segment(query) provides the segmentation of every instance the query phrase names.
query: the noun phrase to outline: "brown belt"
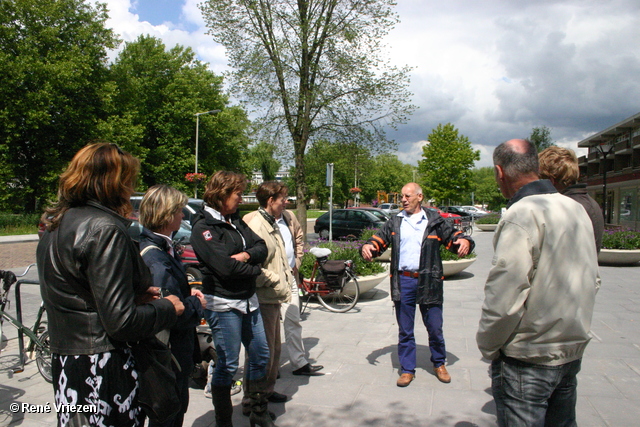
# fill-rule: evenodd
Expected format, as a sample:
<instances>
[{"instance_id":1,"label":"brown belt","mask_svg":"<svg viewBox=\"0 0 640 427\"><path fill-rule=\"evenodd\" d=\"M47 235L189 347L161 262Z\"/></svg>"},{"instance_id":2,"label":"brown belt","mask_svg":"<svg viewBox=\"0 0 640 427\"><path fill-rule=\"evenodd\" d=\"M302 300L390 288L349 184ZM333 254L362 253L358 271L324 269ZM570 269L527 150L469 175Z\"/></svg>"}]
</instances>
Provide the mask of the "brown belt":
<instances>
[{"instance_id":1,"label":"brown belt","mask_svg":"<svg viewBox=\"0 0 640 427\"><path fill-rule=\"evenodd\" d=\"M399 274L408 277L415 278L419 278L420 273L419 272L405 271L399 271Z\"/></svg>"}]
</instances>

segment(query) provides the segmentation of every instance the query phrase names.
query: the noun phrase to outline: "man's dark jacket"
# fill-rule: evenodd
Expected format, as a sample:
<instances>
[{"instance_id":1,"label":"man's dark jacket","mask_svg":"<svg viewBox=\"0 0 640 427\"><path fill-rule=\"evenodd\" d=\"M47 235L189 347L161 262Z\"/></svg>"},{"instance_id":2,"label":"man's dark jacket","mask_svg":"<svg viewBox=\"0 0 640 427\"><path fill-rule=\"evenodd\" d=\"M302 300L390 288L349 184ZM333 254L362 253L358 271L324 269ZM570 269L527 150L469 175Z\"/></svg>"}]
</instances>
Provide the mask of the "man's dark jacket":
<instances>
[{"instance_id":1,"label":"man's dark jacket","mask_svg":"<svg viewBox=\"0 0 640 427\"><path fill-rule=\"evenodd\" d=\"M416 304L439 305L443 304L443 267L440 255L440 245L444 245L451 252L456 253L459 245L453 244L454 239L463 238L471 243L470 251L474 249L475 244L471 237L463 235L461 231L455 230L451 224L445 220L436 212L423 208L428 220L428 224L422 242ZM394 248L391 258L391 293L393 301L400 301L400 293L398 271L399 267L400 229L404 214L402 213L392 216L371 239L366 242L373 244L378 254L383 253L390 245Z\"/></svg>"},{"instance_id":2,"label":"man's dark jacket","mask_svg":"<svg viewBox=\"0 0 640 427\"><path fill-rule=\"evenodd\" d=\"M593 226L597 251L600 251L602 244L602 239L604 231L604 220L601 208L595 200L588 195L586 187L586 184L576 184L567 187L561 191L561 194L571 198L579 203L584 207L590 218Z\"/></svg>"},{"instance_id":3,"label":"man's dark jacket","mask_svg":"<svg viewBox=\"0 0 640 427\"><path fill-rule=\"evenodd\" d=\"M149 249L142 256L152 275L154 286L168 290L170 294L178 296L183 303L185 308L183 314L179 316L169 335L169 342L173 353L183 369L191 370L193 362L193 353L195 342L194 338L195 328L200 322L203 316L203 310L199 298L191 295L191 291L184 268L179 256L176 252L173 257L168 253L169 245L168 241L143 227L140 237L140 250L152 245L160 249Z\"/></svg>"},{"instance_id":4,"label":"man's dark jacket","mask_svg":"<svg viewBox=\"0 0 640 427\"><path fill-rule=\"evenodd\" d=\"M127 341L137 341L151 336L164 329L170 328L176 321L175 309L170 301L161 299L142 305L135 305L136 296L143 295L153 282L150 273L139 254L139 247L127 234L130 221L97 203L90 202L86 205L69 209L54 232L45 232L37 247L37 259L41 293L47 311L52 353L67 355L94 354L125 346Z\"/></svg>"},{"instance_id":5,"label":"man's dark jacket","mask_svg":"<svg viewBox=\"0 0 640 427\"><path fill-rule=\"evenodd\" d=\"M235 213L230 219L236 228L226 222L214 218L202 208L196 214L192 220L192 233L190 241L198 259L203 265L201 269L202 273L203 293L223 297L229 299L248 299L255 293L256 285L256 277L261 274L261 263L267 258L267 248L264 240L255 234ZM233 260L230 256L244 251L251 255L247 263ZM242 236L246 243L246 248L243 248Z\"/></svg>"}]
</instances>

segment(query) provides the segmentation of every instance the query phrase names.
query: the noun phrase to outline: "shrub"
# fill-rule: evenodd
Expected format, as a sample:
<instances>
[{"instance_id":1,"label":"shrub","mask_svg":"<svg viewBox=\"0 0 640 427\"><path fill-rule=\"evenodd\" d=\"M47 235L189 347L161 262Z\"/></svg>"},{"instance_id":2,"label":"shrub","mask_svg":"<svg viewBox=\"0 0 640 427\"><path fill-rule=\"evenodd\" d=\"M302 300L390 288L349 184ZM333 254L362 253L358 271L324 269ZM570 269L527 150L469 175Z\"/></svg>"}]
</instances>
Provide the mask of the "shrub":
<instances>
[{"instance_id":1,"label":"shrub","mask_svg":"<svg viewBox=\"0 0 640 427\"><path fill-rule=\"evenodd\" d=\"M440 253L442 261L453 261L463 259L469 259L476 258L476 253L472 251L472 252L463 257L458 257L458 255L451 252L444 247L444 245L440 245Z\"/></svg>"},{"instance_id":2,"label":"shrub","mask_svg":"<svg viewBox=\"0 0 640 427\"><path fill-rule=\"evenodd\" d=\"M474 222L477 224L498 224L501 218L502 217L498 214L492 214L479 218Z\"/></svg>"},{"instance_id":3,"label":"shrub","mask_svg":"<svg viewBox=\"0 0 640 427\"><path fill-rule=\"evenodd\" d=\"M640 249L640 232L628 229L618 228L606 228L603 235L602 248L609 249L621 249L625 250L632 249Z\"/></svg>"}]
</instances>

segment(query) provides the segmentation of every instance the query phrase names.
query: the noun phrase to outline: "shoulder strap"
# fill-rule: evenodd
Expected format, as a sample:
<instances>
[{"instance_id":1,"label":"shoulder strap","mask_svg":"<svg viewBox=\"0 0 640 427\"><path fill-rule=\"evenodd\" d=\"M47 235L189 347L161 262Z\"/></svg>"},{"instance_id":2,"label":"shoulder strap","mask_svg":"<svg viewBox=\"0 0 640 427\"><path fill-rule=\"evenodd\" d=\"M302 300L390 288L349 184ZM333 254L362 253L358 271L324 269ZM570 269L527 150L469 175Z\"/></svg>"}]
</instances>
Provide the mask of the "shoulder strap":
<instances>
[{"instance_id":1,"label":"shoulder strap","mask_svg":"<svg viewBox=\"0 0 640 427\"><path fill-rule=\"evenodd\" d=\"M153 245L146 246L144 249L140 251L140 255L141 257L145 255L149 250L153 249L156 249L162 251L164 251L159 247L158 246L151 244Z\"/></svg>"}]
</instances>

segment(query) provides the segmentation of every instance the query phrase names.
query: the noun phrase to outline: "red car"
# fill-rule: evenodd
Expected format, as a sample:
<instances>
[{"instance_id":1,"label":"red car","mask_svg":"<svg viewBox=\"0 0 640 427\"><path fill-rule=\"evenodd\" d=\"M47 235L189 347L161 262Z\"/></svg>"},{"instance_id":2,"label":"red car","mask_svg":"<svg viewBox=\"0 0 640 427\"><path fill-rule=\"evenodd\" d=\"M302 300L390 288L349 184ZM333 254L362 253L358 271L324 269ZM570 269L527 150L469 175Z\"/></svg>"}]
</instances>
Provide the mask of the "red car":
<instances>
[{"instance_id":1,"label":"red car","mask_svg":"<svg viewBox=\"0 0 640 427\"><path fill-rule=\"evenodd\" d=\"M435 212L439 213L441 217L449 220L454 224L461 224L461 217L460 215L448 213L434 207L427 207L427 209Z\"/></svg>"}]
</instances>

